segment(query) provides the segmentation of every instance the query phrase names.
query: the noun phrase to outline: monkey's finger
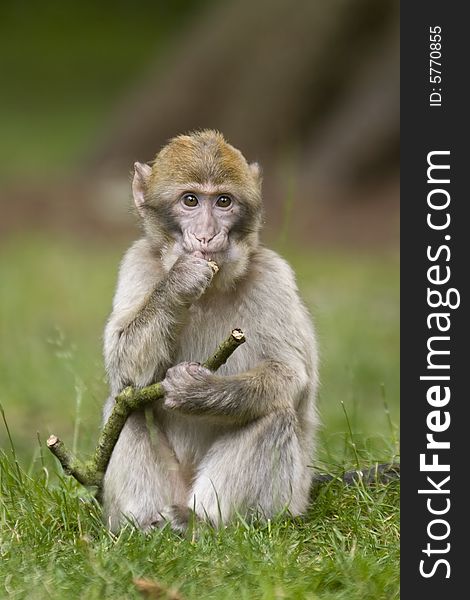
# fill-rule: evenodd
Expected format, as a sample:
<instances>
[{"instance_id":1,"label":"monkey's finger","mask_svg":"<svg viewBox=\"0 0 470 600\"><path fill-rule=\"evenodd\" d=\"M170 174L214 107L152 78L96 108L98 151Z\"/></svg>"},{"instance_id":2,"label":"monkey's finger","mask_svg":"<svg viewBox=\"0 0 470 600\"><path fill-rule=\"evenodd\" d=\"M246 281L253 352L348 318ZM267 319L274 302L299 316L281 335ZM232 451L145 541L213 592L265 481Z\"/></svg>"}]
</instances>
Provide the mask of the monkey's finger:
<instances>
[{"instance_id":1,"label":"monkey's finger","mask_svg":"<svg viewBox=\"0 0 470 600\"><path fill-rule=\"evenodd\" d=\"M187 372L194 378L202 378L207 376L208 375L212 375L212 372L208 369L204 367L199 363L193 363L188 363L187 368Z\"/></svg>"}]
</instances>

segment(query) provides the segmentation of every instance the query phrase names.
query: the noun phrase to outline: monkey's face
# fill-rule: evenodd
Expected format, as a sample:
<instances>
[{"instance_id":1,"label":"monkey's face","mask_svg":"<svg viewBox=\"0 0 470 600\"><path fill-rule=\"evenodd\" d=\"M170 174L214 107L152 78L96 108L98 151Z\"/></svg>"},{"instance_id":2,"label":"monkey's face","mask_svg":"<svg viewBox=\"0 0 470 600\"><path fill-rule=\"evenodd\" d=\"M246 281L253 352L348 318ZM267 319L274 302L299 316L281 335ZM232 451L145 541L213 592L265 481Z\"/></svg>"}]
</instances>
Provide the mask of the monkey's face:
<instances>
[{"instance_id":1,"label":"monkey's face","mask_svg":"<svg viewBox=\"0 0 470 600\"><path fill-rule=\"evenodd\" d=\"M175 203L172 212L180 233L180 238L183 251L191 253L198 253L208 260L223 261L230 249L230 243L237 234L237 225L242 224L244 211L242 206L232 193L206 185L207 186L197 186L183 194Z\"/></svg>"},{"instance_id":2,"label":"monkey's face","mask_svg":"<svg viewBox=\"0 0 470 600\"><path fill-rule=\"evenodd\" d=\"M237 193L236 187L227 185L220 187L210 184L193 185L182 187L172 186L173 198L169 201L154 204L152 217L165 231L166 241L161 248L163 262L168 270L180 256L186 253L196 255L207 260L214 260L221 269L216 281L223 287L229 286L245 272L252 250L257 244L257 219L253 218L250 211ZM155 228L150 229L155 232Z\"/></svg>"},{"instance_id":3,"label":"monkey's face","mask_svg":"<svg viewBox=\"0 0 470 600\"><path fill-rule=\"evenodd\" d=\"M245 262L249 253L258 242L258 233L261 222L260 178L258 164L249 165L239 151L227 144L221 135L212 131L203 131L187 136L180 136L171 141L157 156L152 167L136 163L133 186L134 198L148 237L155 247L159 248L165 263L170 266L182 253L196 253L206 259L215 261L220 266Z\"/></svg>"}]
</instances>

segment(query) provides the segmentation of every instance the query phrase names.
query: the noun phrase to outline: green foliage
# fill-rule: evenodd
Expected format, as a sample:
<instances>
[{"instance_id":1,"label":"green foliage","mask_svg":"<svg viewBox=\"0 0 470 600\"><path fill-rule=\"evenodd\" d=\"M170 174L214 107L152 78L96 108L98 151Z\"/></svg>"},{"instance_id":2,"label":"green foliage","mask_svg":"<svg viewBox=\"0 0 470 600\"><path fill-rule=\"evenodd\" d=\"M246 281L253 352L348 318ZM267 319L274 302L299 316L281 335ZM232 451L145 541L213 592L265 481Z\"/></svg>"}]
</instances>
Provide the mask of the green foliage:
<instances>
[{"instance_id":1,"label":"green foliage","mask_svg":"<svg viewBox=\"0 0 470 600\"><path fill-rule=\"evenodd\" d=\"M398 598L398 483L365 488L360 484L347 487L338 482L321 487L304 519L279 518L267 524L246 524L241 520L220 532L199 524L193 538L184 539L165 529L145 536L128 526L117 538L102 527L99 507L87 492L70 479L61 477L49 452L36 441L37 430L42 440L53 431L86 456L94 446L99 428L101 406L106 394L101 353L101 332L110 307L119 258L127 244L109 244L28 236L2 242L0 313L0 354L0 397L17 452L13 455L5 426L0 425L0 545L0 598L139 598L131 579L144 576L179 589L185 598L290 598L369 600ZM351 254L300 253L284 252L297 272L302 295L315 316L322 357L320 411L323 423L317 469L336 474L346 468L391 460L397 455L398 385L398 265L395 257L367 257Z\"/></svg>"}]
</instances>

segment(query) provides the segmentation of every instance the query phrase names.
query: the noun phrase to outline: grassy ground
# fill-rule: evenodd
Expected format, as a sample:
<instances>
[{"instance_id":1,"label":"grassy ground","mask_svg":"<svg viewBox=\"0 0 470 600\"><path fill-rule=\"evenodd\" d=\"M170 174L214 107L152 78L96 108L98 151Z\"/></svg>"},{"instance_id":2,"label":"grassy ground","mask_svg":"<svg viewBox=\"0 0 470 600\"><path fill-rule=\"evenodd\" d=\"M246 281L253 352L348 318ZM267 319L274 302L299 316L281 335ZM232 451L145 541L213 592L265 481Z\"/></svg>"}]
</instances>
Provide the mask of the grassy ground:
<instances>
[{"instance_id":1,"label":"grassy ground","mask_svg":"<svg viewBox=\"0 0 470 600\"><path fill-rule=\"evenodd\" d=\"M166 530L145 536L127 527L118 538L109 535L101 525L99 510L92 498L72 482L56 477L54 463L37 441L54 431L85 455L96 440L101 404L106 393L101 356L101 332L110 306L118 261L127 243L106 244L81 240L50 239L30 235L4 241L0 246L0 338L0 397L17 454L15 462L5 426L0 426L1 459L0 464L0 598L139 598L132 579L145 576L179 589L184 598L278 598L365 599L398 598L398 483L365 488L359 484L348 488L337 482L321 488L304 520L283 517L264 525L248 525L241 521L220 532L203 525L192 539L183 539ZM316 468L337 474L344 468L395 459L397 451L398 392L398 263L394 257L295 252L284 252L297 271L302 295L315 316L322 354L320 408L323 424Z\"/></svg>"}]
</instances>

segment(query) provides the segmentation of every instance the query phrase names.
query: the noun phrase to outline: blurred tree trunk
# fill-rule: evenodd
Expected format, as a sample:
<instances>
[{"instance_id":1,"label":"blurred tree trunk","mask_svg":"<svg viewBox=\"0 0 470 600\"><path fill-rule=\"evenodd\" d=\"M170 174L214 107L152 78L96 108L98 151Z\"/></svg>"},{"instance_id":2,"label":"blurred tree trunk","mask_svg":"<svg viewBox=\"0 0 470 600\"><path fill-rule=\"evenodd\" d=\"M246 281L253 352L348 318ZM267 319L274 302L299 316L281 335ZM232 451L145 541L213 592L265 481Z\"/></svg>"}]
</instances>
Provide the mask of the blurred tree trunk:
<instances>
[{"instance_id":1,"label":"blurred tree trunk","mask_svg":"<svg viewBox=\"0 0 470 600\"><path fill-rule=\"evenodd\" d=\"M298 0L294 4L288 0L239 0L211 5L194 24L175 38L165 55L148 70L139 87L123 100L110 120L108 128L92 160L93 167L100 171L127 170L135 159L149 161L167 139L181 132L210 126L219 129L251 159L274 164L291 147L298 149L309 174L344 180L349 186L358 176L367 177L377 169L396 168L397 159L399 82L398 75L398 0Z\"/></svg>"}]
</instances>

